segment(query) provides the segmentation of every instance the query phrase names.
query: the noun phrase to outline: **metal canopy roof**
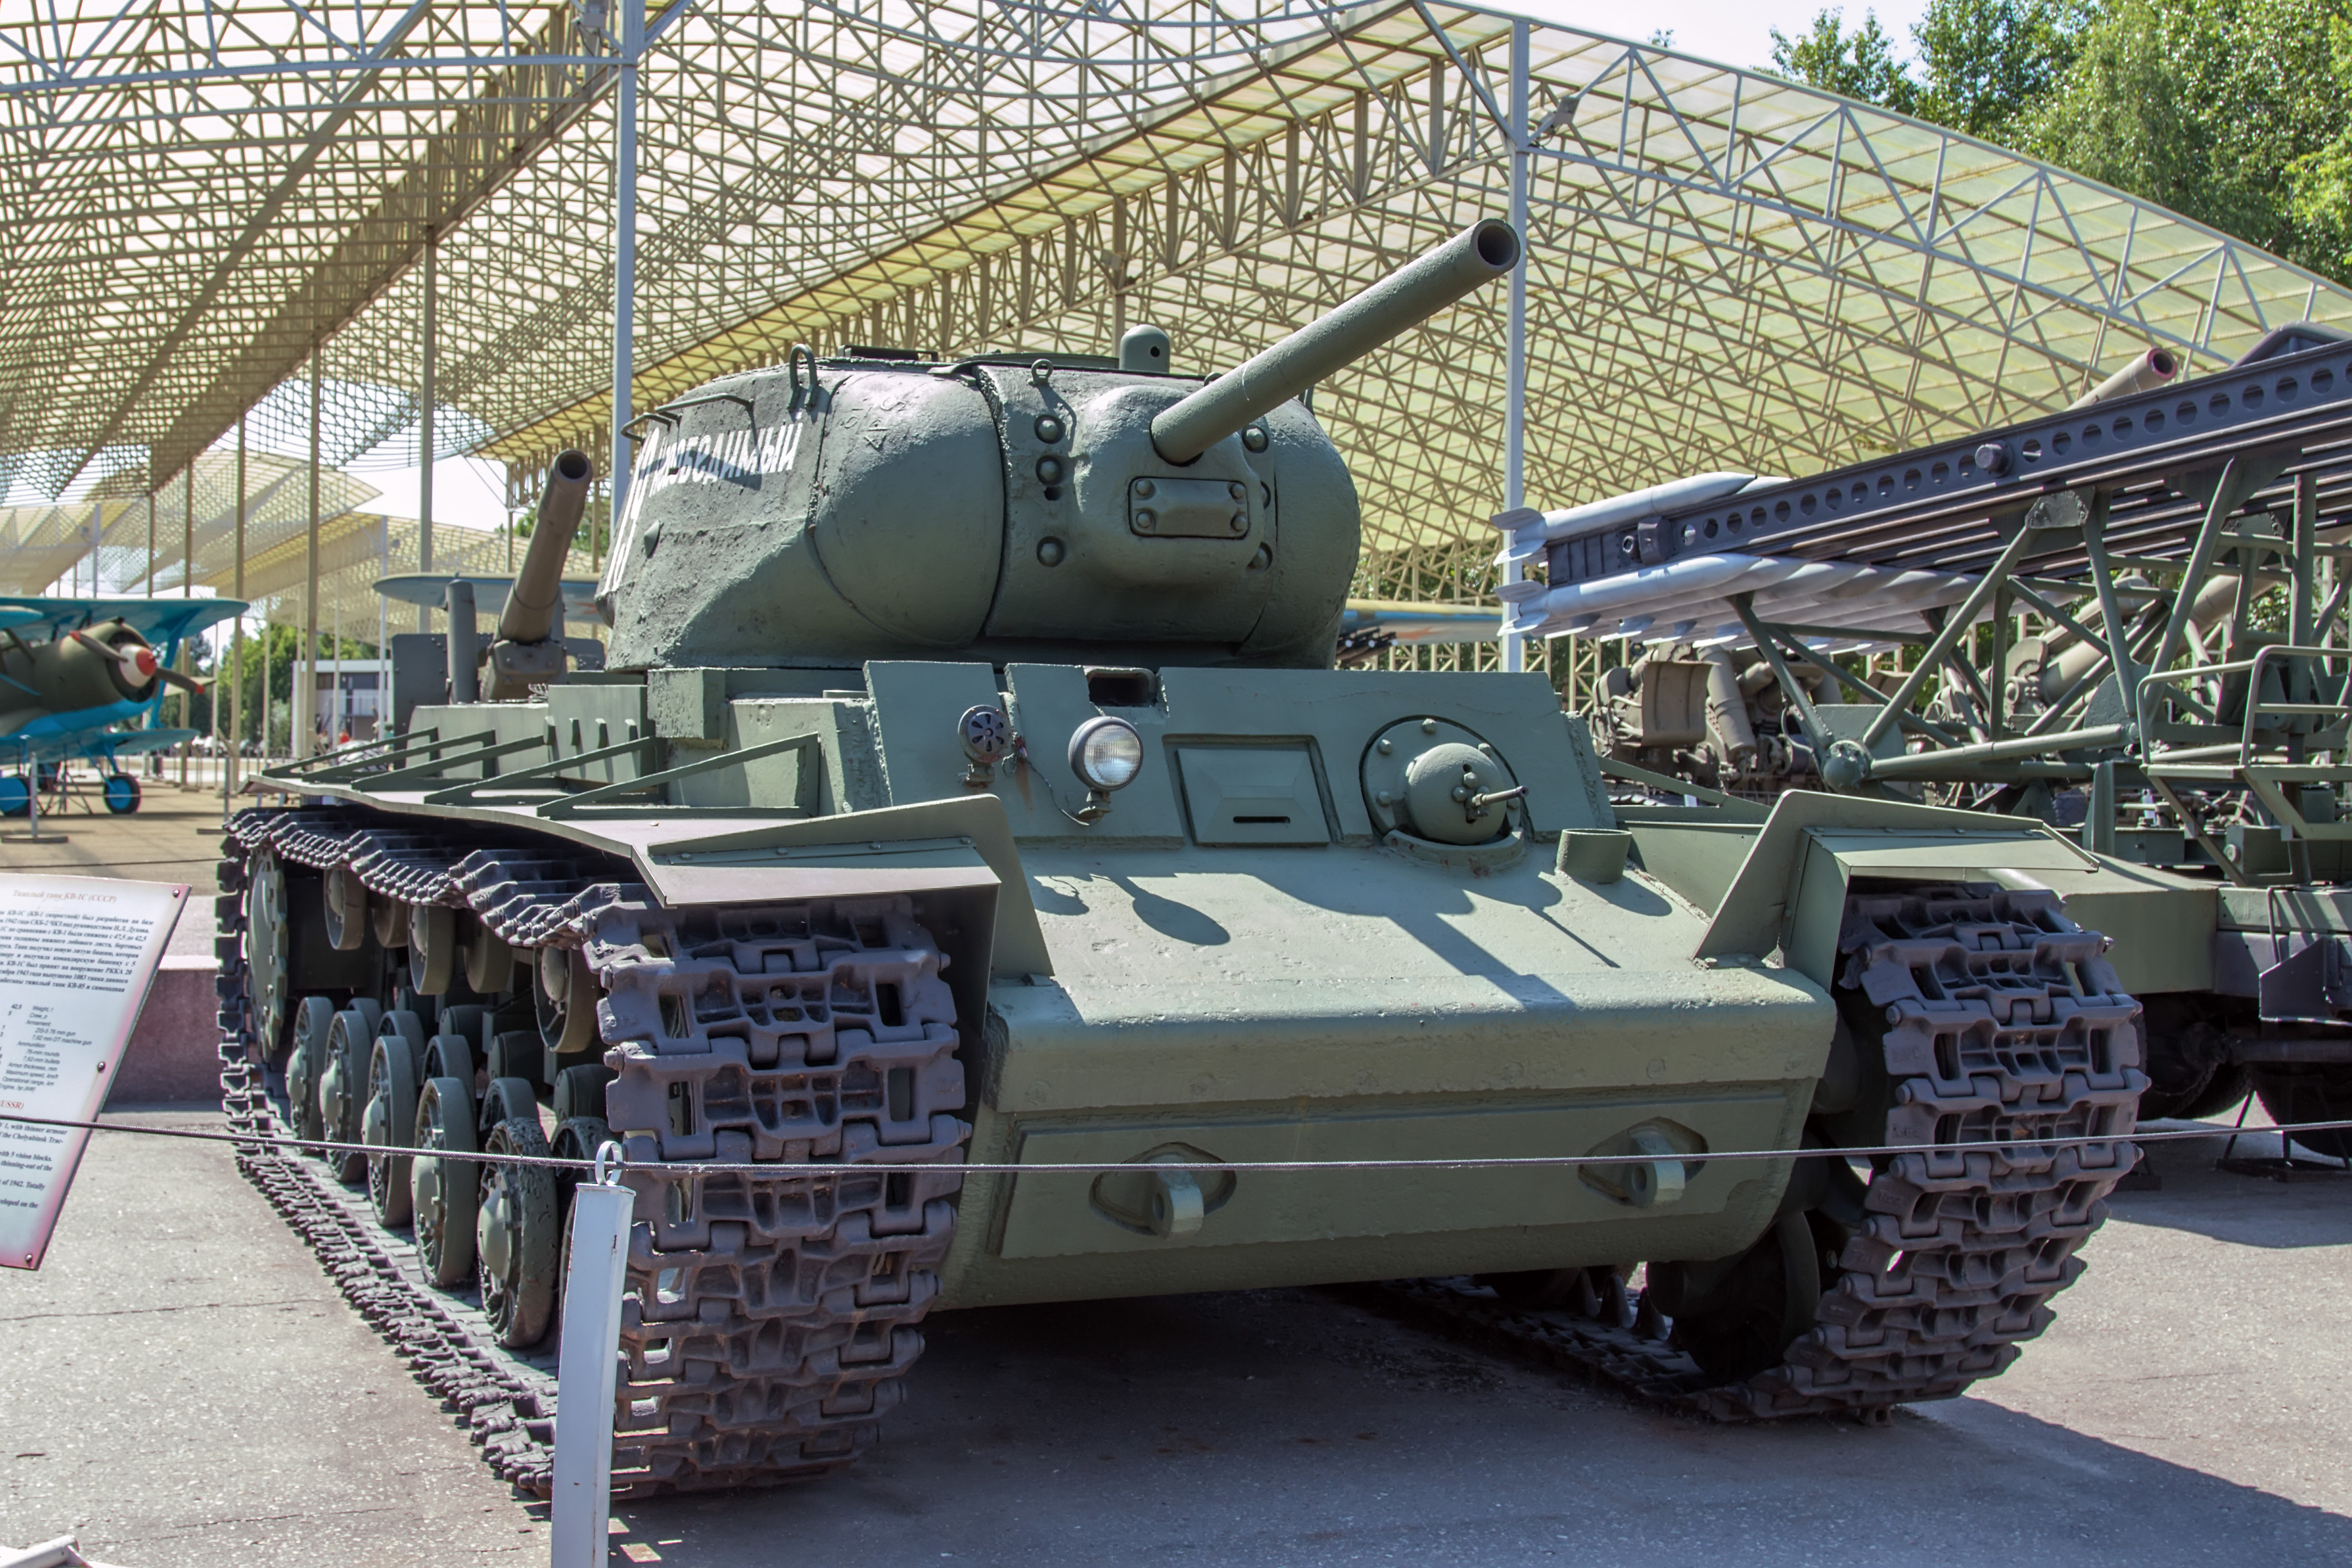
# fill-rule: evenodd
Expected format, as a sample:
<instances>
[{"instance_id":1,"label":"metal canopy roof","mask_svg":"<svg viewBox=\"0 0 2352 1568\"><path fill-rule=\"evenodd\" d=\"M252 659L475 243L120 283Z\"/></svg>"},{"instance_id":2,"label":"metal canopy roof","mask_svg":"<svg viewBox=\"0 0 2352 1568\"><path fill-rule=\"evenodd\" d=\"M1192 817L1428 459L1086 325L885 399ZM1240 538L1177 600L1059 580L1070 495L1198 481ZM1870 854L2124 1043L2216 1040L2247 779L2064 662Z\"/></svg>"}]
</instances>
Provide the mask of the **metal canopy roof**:
<instances>
[{"instance_id":1,"label":"metal canopy roof","mask_svg":"<svg viewBox=\"0 0 2352 1568\"><path fill-rule=\"evenodd\" d=\"M1456 5L1041 0L653 1L642 78L635 406L648 409L719 372L781 361L793 344L887 343L950 354L1027 347L1099 350L1145 319L1171 330L1180 369L1223 368L1509 197L1512 19ZM138 494L176 475L253 404L260 444L293 453L308 439L304 396L263 397L291 375L321 377L327 461L414 460L423 246L438 233L441 429L513 465L518 495L562 444L604 455L611 353L614 7L433 1L308 9L249 0L15 0L0 22L0 477L44 495ZM2204 371L2288 320L2352 319L2352 295L2246 245L2010 152L1755 73L1538 23L1528 37L1531 166L1528 498L1555 507L1704 468L1802 474L2061 406L2132 350L2162 342ZM1501 493L1504 293L1496 288L1412 333L1321 388L1315 404L1353 464L1366 505L1367 590L1415 598L1483 574Z\"/></svg>"}]
</instances>

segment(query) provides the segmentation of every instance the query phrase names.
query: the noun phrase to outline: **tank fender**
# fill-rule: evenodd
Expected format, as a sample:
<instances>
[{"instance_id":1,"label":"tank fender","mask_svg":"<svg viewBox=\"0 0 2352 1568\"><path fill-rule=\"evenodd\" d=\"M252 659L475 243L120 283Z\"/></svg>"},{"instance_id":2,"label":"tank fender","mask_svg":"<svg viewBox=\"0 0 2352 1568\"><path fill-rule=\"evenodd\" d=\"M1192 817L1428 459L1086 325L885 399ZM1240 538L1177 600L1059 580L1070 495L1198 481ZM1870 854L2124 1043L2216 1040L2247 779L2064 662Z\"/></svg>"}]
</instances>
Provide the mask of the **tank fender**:
<instances>
[{"instance_id":1,"label":"tank fender","mask_svg":"<svg viewBox=\"0 0 2352 1568\"><path fill-rule=\"evenodd\" d=\"M904 894L913 899L915 918L929 930L949 959L944 977L955 998L959 1018L974 1021L984 1015L990 977L1050 976L1053 968L1008 818L996 796L979 794L776 824L749 831L664 841L633 851L638 870L665 906L751 903L760 904Z\"/></svg>"},{"instance_id":2,"label":"tank fender","mask_svg":"<svg viewBox=\"0 0 2352 1568\"><path fill-rule=\"evenodd\" d=\"M1812 792L1790 792L1780 799L1736 872L1694 956L1727 963L1781 952L1788 965L1826 988L1832 985L1847 891L1856 877L1879 882L2034 883L2035 872L2097 873L2100 861L2042 823L1899 801Z\"/></svg>"}]
</instances>

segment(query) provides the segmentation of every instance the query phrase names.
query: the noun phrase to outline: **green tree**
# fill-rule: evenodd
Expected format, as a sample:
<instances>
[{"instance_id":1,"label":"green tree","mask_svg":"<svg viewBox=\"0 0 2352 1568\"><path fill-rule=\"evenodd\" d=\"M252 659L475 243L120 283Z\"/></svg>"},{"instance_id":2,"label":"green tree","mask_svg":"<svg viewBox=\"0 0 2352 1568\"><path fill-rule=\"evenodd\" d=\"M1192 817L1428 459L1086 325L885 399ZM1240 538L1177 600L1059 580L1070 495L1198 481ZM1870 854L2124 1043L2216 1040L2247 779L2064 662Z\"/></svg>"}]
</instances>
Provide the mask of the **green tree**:
<instances>
[{"instance_id":1,"label":"green tree","mask_svg":"<svg viewBox=\"0 0 2352 1568\"><path fill-rule=\"evenodd\" d=\"M1924 19L1914 30L1920 79L1911 113L1988 141L2013 145L2024 120L2073 66L2094 13L2085 0L1932 0Z\"/></svg>"},{"instance_id":2,"label":"green tree","mask_svg":"<svg viewBox=\"0 0 2352 1568\"><path fill-rule=\"evenodd\" d=\"M244 678L237 703L239 739L262 739L265 715L268 716L268 737L272 754L280 754L289 743L288 716L298 709L293 700L296 687L295 666L302 639L299 628L271 624L246 642L244 649ZM347 638L338 641L330 634L320 634L319 657L367 660L378 657L376 646ZM299 711L309 712L311 705L305 703Z\"/></svg>"},{"instance_id":3,"label":"green tree","mask_svg":"<svg viewBox=\"0 0 2352 1568\"><path fill-rule=\"evenodd\" d=\"M2298 261L2342 267L2342 246L2329 253L2326 187L2348 124L2342 63L2333 41L2346 16L2345 0L2113 0L2083 37L2077 58L2030 114L2029 151Z\"/></svg>"},{"instance_id":4,"label":"green tree","mask_svg":"<svg viewBox=\"0 0 2352 1568\"><path fill-rule=\"evenodd\" d=\"M1862 24L1850 32L1843 27L1842 8L1819 11L1809 28L1793 38L1772 28L1771 68L1790 79L1906 113L1912 112L1918 89L1895 56L1893 43L1872 12L1865 11Z\"/></svg>"},{"instance_id":5,"label":"green tree","mask_svg":"<svg viewBox=\"0 0 2352 1568\"><path fill-rule=\"evenodd\" d=\"M2352 125L2342 127L2321 147L2297 160L2289 171L2289 218L2307 265L2339 279L2352 279ZM2332 81L2339 87L2352 83L2352 24L2340 16L2328 17Z\"/></svg>"}]
</instances>

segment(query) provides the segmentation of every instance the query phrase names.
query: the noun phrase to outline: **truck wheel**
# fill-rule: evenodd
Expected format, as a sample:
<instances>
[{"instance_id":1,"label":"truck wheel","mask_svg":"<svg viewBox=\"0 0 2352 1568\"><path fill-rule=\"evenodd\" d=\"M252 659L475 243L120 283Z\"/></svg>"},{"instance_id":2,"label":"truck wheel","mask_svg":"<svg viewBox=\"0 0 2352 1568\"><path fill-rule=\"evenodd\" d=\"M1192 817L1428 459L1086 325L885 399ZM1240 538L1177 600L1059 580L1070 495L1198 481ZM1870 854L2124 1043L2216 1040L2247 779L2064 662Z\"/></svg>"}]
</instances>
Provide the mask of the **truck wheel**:
<instances>
[{"instance_id":1,"label":"truck wheel","mask_svg":"<svg viewBox=\"0 0 2352 1568\"><path fill-rule=\"evenodd\" d=\"M2258 1067L2252 1073L2254 1091L2266 1113L2281 1124L2352 1119L2352 1067L2338 1063ZM2293 1141L2315 1153L2339 1160L2352 1159L2352 1129L2296 1134Z\"/></svg>"}]
</instances>

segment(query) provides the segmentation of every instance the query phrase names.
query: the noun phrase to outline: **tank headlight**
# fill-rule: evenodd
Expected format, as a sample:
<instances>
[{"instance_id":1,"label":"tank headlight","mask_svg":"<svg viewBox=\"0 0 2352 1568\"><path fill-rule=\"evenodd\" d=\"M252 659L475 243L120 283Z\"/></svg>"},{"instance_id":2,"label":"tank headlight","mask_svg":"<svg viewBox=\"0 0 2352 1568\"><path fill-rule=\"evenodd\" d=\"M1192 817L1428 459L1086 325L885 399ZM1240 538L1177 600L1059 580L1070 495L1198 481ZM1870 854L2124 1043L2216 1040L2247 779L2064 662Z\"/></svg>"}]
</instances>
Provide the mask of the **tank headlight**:
<instances>
[{"instance_id":1,"label":"tank headlight","mask_svg":"<svg viewBox=\"0 0 2352 1568\"><path fill-rule=\"evenodd\" d=\"M1102 716L1087 720L1073 733L1068 758L1072 770L1090 790L1102 793L1118 790L1132 781L1140 769L1145 750L1139 734L1130 723L1113 716Z\"/></svg>"}]
</instances>

